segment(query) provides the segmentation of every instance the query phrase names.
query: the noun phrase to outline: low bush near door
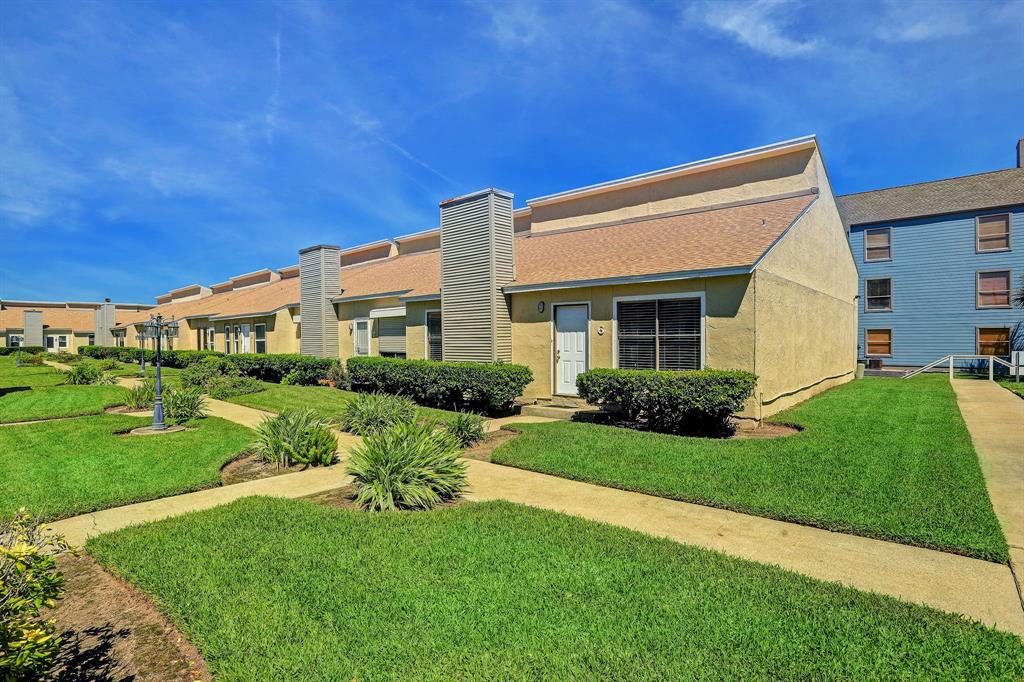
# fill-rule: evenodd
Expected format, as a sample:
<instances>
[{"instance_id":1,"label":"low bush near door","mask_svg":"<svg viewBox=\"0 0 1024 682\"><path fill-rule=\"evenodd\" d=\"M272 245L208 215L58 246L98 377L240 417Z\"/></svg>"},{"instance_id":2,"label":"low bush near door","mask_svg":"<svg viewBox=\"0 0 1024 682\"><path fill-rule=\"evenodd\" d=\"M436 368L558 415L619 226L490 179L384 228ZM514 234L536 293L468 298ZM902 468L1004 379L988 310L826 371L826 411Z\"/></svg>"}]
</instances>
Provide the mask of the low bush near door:
<instances>
[{"instance_id":1,"label":"low bush near door","mask_svg":"<svg viewBox=\"0 0 1024 682\"><path fill-rule=\"evenodd\" d=\"M346 471L352 476L358 504L371 511L391 511L401 509L431 509L441 502L455 498L465 490L467 483L465 464L458 458L462 446L450 433L430 423L415 424L407 422L367 436L361 444L353 447Z\"/></svg>"},{"instance_id":2,"label":"low bush near door","mask_svg":"<svg viewBox=\"0 0 1024 682\"><path fill-rule=\"evenodd\" d=\"M492 414L507 410L533 379L532 371L527 366L502 363L445 362L377 357L354 357L347 360L348 373L353 390L408 396L420 405Z\"/></svg>"},{"instance_id":3,"label":"low bush near door","mask_svg":"<svg viewBox=\"0 0 1024 682\"><path fill-rule=\"evenodd\" d=\"M41 619L41 608L51 607L64 593L64 578L57 569L54 555L70 549L62 537L52 534L31 515L22 509L11 519L0 524L0 679L9 680L41 679L50 668L62 641L54 635L55 623Z\"/></svg>"},{"instance_id":4,"label":"low bush near door","mask_svg":"<svg viewBox=\"0 0 1024 682\"><path fill-rule=\"evenodd\" d=\"M375 393L359 395L345 404L339 417L339 421L343 430L362 436L368 436L390 428L401 423L410 423L416 419L417 405L406 397Z\"/></svg>"},{"instance_id":5,"label":"low bush near door","mask_svg":"<svg viewBox=\"0 0 1024 682\"><path fill-rule=\"evenodd\" d=\"M593 369L578 375L577 382L580 397L595 405L615 405L621 410L625 419L657 432L697 435L715 435L727 429L729 420L752 394L756 383L756 376L749 372L734 370L656 371L652 370Z\"/></svg>"},{"instance_id":6,"label":"low bush near door","mask_svg":"<svg viewBox=\"0 0 1024 682\"><path fill-rule=\"evenodd\" d=\"M253 446L254 451L265 461L274 462L283 467L287 467L297 464L306 464L314 466L333 464L337 457L337 439L328 423L311 410L286 411L276 417L264 419L257 428L258 439Z\"/></svg>"},{"instance_id":7,"label":"low bush near door","mask_svg":"<svg viewBox=\"0 0 1024 682\"><path fill-rule=\"evenodd\" d=\"M42 353L46 350L40 346L5 346L0 348L0 356L12 355L16 355L20 349L23 356L27 354L37 354Z\"/></svg>"}]
</instances>

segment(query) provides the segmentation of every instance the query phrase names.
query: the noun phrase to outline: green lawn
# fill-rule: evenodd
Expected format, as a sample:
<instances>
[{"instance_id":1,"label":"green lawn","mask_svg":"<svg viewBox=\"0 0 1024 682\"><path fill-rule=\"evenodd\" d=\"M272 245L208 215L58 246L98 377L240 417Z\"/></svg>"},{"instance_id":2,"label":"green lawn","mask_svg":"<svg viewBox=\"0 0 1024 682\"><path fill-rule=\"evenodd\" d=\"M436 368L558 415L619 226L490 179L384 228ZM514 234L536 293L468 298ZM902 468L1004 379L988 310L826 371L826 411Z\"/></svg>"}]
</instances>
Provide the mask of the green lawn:
<instances>
[{"instance_id":1,"label":"green lawn","mask_svg":"<svg viewBox=\"0 0 1024 682\"><path fill-rule=\"evenodd\" d=\"M86 547L100 562L147 590L196 645L219 680L474 679L852 679L877 678L1020 679L1024 674L1024 645L1017 637L989 629L958 617L695 548L556 513L499 502L469 504L432 512L374 514L319 506L306 501L248 498L225 506L92 538Z\"/></svg>"},{"instance_id":2,"label":"green lawn","mask_svg":"<svg viewBox=\"0 0 1024 682\"><path fill-rule=\"evenodd\" d=\"M5 423L102 413L108 407L123 404L125 389L115 386L62 386L64 380L60 372L49 366L27 366L17 367L15 357L0 357L0 423Z\"/></svg>"},{"instance_id":3,"label":"green lawn","mask_svg":"<svg viewBox=\"0 0 1024 682\"><path fill-rule=\"evenodd\" d=\"M994 561L1007 561L1007 545L988 497L979 464L947 377L931 375L904 381L869 377L831 390L773 418L805 427L803 433L772 440L709 440L640 432L616 427L567 422L513 426L522 435L493 451L494 462L580 480L872 537L951 551Z\"/></svg>"},{"instance_id":4,"label":"green lawn","mask_svg":"<svg viewBox=\"0 0 1024 682\"><path fill-rule=\"evenodd\" d=\"M325 418L335 420L345 404L354 399L358 394L353 392L322 386L304 386L284 385L265 382L261 382L265 389L259 392L230 398L228 401L271 412L278 413L287 410L311 408ZM418 410L422 417L446 418L452 416L452 412L433 408L422 407Z\"/></svg>"},{"instance_id":5,"label":"green lawn","mask_svg":"<svg viewBox=\"0 0 1024 682\"><path fill-rule=\"evenodd\" d=\"M68 517L81 513L218 485L220 467L251 443L252 430L214 417L190 423L188 431L158 436L124 437L115 434L150 423L148 419L118 415L103 415L79 419L0 427L0 518L9 518L18 507L25 506L49 519Z\"/></svg>"},{"instance_id":6,"label":"green lawn","mask_svg":"<svg viewBox=\"0 0 1024 682\"><path fill-rule=\"evenodd\" d=\"M1024 380L1018 382L1011 379L1009 380L1003 380L997 381L1000 385L1024 399Z\"/></svg>"}]
</instances>

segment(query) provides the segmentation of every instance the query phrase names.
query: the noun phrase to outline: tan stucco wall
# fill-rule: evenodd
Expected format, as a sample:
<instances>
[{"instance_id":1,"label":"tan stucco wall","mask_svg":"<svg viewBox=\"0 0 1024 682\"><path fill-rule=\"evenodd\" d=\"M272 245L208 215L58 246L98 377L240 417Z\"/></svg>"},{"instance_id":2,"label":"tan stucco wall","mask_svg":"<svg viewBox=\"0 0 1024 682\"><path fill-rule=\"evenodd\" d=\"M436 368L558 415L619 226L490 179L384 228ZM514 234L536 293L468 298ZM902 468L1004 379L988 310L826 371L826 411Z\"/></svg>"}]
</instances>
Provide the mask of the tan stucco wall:
<instances>
[{"instance_id":1,"label":"tan stucco wall","mask_svg":"<svg viewBox=\"0 0 1024 682\"><path fill-rule=\"evenodd\" d=\"M590 367L613 367L613 339L612 316L614 298L624 296L701 292L705 293L705 367L720 369L743 369L753 371L754 359L754 302L749 276L707 278L655 283L595 287L516 294L512 296L513 344L513 362L527 365L534 373L534 381L526 388L523 399L549 398L552 394L553 335L553 309L558 303L587 302L591 303L589 330L590 352ZM543 313L538 311L538 304L542 300L545 304Z\"/></svg>"},{"instance_id":2,"label":"tan stucco wall","mask_svg":"<svg viewBox=\"0 0 1024 682\"><path fill-rule=\"evenodd\" d=\"M757 366L760 379L758 389L764 418L836 385L853 379L856 360L856 342L858 275L843 226L818 158L816 158L823 190L816 201L778 244L765 256L755 273L754 283L757 299Z\"/></svg>"},{"instance_id":3,"label":"tan stucco wall","mask_svg":"<svg viewBox=\"0 0 1024 682\"><path fill-rule=\"evenodd\" d=\"M818 185L820 164L815 149L804 149L782 155L623 189L562 201L548 205L532 205L532 232L540 232L695 208L801 190Z\"/></svg>"},{"instance_id":4,"label":"tan stucco wall","mask_svg":"<svg viewBox=\"0 0 1024 682\"><path fill-rule=\"evenodd\" d=\"M371 311L377 309L398 307L404 304L396 297L384 298L336 304L339 321L339 356L343 362L354 354L354 328L350 329L351 322L355 319L369 317ZM376 325L371 323L370 346L370 355L375 357L378 353Z\"/></svg>"},{"instance_id":5,"label":"tan stucco wall","mask_svg":"<svg viewBox=\"0 0 1024 682\"><path fill-rule=\"evenodd\" d=\"M291 313L287 307L270 316L250 317L211 322L206 318L197 318L183 321L179 336L174 345L175 350L198 350L196 334L197 329L205 330L212 324L215 330L214 351L225 352L225 327L248 324L250 337L250 352L255 353L255 324L266 324L266 339L267 343L266 354L291 354L299 352L299 326L293 322Z\"/></svg>"}]
</instances>

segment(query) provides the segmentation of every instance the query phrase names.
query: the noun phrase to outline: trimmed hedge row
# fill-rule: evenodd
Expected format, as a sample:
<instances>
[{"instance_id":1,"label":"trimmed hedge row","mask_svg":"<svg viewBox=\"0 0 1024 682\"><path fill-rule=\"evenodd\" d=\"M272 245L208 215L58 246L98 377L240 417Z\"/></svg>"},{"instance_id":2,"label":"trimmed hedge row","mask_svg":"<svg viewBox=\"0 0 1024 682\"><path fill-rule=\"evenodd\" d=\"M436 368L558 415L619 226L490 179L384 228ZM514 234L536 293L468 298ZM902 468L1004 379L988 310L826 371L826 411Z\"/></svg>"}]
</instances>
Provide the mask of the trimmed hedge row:
<instances>
[{"instance_id":1,"label":"trimmed hedge row","mask_svg":"<svg viewBox=\"0 0 1024 682\"><path fill-rule=\"evenodd\" d=\"M533 379L532 371L526 366L500 363L447 362L376 357L352 357L346 362L353 391L379 392L407 396L420 405L492 414L507 410Z\"/></svg>"},{"instance_id":2,"label":"trimmed hedge row","mask_svg":"<svg viewBox=\"0 0 1024 682\"><path fill-rule=\"evenodd\" d=\"M730 419L753 393L757 377L749 372L737 370L658 371L652 370L593 369L578 375L577 382L580 397L593 404L618 406L627 420L637 422L652 430L667 433L716 434L728 429Z\"/></svg>"},{"instance_id":3,"label":"trimmed hedge row","mask_svg":"<svg viewBox=\"0 0 1024 682\"><path fill-rule=\"evenodd\" d=\"M44 352L45 349L41 346L23 346L19 348L23 353L32 354L36 354ZM19 347L0 347L0 356L4 356L18 353Z\"/></svg>"},{"instance_id":4,"label":"trimmed hedge row","mask_svg":"<svg viewBox=\"0 0 1024 682\"><path fill-rule=\"evenodd\" d=\"M222 358L242 375L273 383L287 382L297 384L316 384L318 380L326 378L329 370L337 361L330 358L320 358L295 354L227 354L210 350L161 350L161 361L164 366L174 368L184 368L211 357ZM113 359L128 363L138 362L141 349L125 347L84 346L79 349L79 354L98 359ZM143 349L147 363L155 361L155 350Z\"/></svg>"}]
</instances>

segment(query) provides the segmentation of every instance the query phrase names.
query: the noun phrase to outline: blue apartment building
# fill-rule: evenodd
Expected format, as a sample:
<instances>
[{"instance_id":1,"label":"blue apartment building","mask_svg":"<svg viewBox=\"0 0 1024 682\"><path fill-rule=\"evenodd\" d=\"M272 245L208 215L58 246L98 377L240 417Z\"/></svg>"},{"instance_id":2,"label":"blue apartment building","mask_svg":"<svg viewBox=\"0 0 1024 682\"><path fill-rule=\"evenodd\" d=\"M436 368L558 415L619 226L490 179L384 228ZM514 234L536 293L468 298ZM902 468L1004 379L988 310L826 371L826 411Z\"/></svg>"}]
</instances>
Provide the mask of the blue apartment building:
<instances>
[{"instance_id":1,"label":"blue apartment building","mask_svg":"<svg viewBox=\"0 0 1024 682\"><path fill-rule=\"evenodd\" d=\"M876 366L906 368L923 366L947 355L994 355L1007 358L1012 350L1024 350L1024 309L1013 306L1014 293L1021 288L1024 275L1024 138L1017 145L1017 168L847 195L838 197L840 211L849 229L850 244L859 270L858 352L860 359Z\"/></svg>"}]
</instances>

